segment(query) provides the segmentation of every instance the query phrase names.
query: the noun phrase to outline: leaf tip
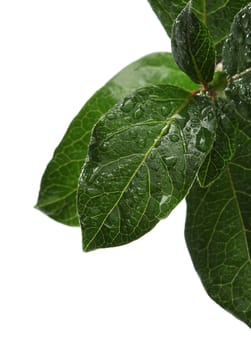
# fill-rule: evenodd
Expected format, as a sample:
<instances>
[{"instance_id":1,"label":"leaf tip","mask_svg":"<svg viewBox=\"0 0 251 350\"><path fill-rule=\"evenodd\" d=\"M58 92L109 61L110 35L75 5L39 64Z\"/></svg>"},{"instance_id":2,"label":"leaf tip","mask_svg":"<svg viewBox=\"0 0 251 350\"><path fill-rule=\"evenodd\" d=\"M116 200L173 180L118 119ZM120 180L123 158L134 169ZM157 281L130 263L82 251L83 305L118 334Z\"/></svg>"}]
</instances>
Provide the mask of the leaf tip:
<instances>
[{"instance_id":1,"label":"leaf tip","mask_svg":"<svg viewBox=\"0 0 251 350\"><path fill-rule=\"evenodd\" d=\"M92 246L90 241L85 240L87 239L82 239L82 249L85 253L95 250L95 247Z\"/></svg>"}]
</instances>

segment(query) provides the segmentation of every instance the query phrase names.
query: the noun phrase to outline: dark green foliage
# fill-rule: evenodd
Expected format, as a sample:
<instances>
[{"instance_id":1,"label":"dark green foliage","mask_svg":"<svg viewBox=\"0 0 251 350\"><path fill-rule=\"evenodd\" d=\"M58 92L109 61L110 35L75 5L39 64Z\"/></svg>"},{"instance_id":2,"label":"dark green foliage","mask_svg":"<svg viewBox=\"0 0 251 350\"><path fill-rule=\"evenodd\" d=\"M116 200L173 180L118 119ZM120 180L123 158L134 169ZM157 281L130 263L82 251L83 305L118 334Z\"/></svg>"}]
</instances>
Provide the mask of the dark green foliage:
<instances>
[{"instance_id":1,"label":"dark green foliage","mask_svg":"<svg viewBox=\"0 0 251 350\"><path fill-rule=\"evenodd\" d=\"M78 199L79 214L83 233L83 246L85 250L124 244L136 239L153 228L160 219L166 217L170 212L186 195L194 180L194 176L211 148L214 140L216 120L212 103L208 97L193 96L187 91L168 85L161 85L138 90L110 110L97 124L94 129L90 146L88 159L85 164L80 179Z\"/></svg>"},{"instance_id":2,"label":"dark green foliage","mask_svg":"<svg viewBox=\"0 0 251 350\"><path fill-rule=\"evenodd\" d=\"M251 174L251 110L250 85L251 81L249 72L251 61L248 65L246 52L247 46L246 40L243 34L243 40L237 40L239 34L245 32L246 22L251 20L250 6L246 6L236 17L230 34L225 43L223 54L225 68L230 77L226 93L235 103L234 111L230 109L227 104L223 107L222 113L217 113L218 119L227 121L226 133L223 134L224 128L222 124L217 128L215 145L210 155L215 154L212 166L216 168L215 175L220 171L220 177L207 188L202 188L195 183L187 198L186 241L195 267L208 293L215 301L251 327L251 223L250 219L251 201L251 186L250 182ZM204 169L208 166L204 164L200 171L200 179L206 173ZM234 124L237 116L239 127ZM238 56L237 52L242 52L243 56ZM217 148L217 138L221 142ZM237 138L235 143L235 134Z\"/></svg>"},{"instance_id":3,"label":"dark green foliage","mask_svg":"<svg viewBox=\"0 0 251 350\"><path fill-rule=\"evenodd\" d=\"M149 0L152 7L172 39L173 56L167 53L155 53L144 57L129 65L113 78L90 99L72 122L49 163L42 178L37 207L55 220L70 225L81 225L84 251L127 244L140 237L150 230L162 219L166 217L183 198L187 198L187 215L185 232L187 245L194 265L208 294L220 305L251 327L251 118L251 5L248 1L200 0L183 1L161 0ZM222 63L215 66L222 58Z\"/></svg>"},{"instance_id":4,"label":"dark green foliage","mask_svg":"<svg viewBox=\"0 0 251 350\"><path fill-rule=\"evenodd\" d=\"M251 115L238 114L244 120L239 132L237 152L222 174L218 181L206 189L201 188L195 185L187 198L186 240L195 268L199 274L204 285L210 296L219 304L245 322L251 327L251 223L250 219L251 199Z\"/></svg>"},{"instance_id":5,"label":"dark green foliage","mask_svg":"<svg viewBox=\"0 0 251 350\"><path fill-rule=\"evenodd\" d=\"M190 1L185 8L178 16L173 25L172 34L172 50L175 61L182 70L189 75L191 79L197 83L208 83L213 79L215 64L215 52L212 40L210 36L207 27L193 14Z\"/></svg>"},{"instance_id":6,"label":"dark green foliage","mask_svg":"<svg viewBox=\"0 0 251 350\"><path fill-rule=\"evenodd\" d=\"M90 140L92 128L99 119L105 113L124 96L138 88L155 83L163 83L182 86L186 89L192 89L197 87L184 73L179 70L170 53L155 53L146 56L129 65L116 75L89 100L73 120L62 140L56 149L52 159L48 165L42 178L37 207L52 218L62 223L75 226L79 224L76 205L76 195L78 184L78 180L82 165L86 157Z\"/></svg>"}]
</instances>

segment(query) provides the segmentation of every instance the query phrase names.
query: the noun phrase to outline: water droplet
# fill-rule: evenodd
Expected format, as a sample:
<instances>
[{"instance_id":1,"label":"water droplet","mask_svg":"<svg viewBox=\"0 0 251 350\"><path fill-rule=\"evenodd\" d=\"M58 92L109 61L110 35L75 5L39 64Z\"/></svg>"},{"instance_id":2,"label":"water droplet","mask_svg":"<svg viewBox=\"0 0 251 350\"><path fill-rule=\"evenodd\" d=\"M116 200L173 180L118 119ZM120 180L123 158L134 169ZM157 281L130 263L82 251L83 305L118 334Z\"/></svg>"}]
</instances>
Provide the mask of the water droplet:
<instances>
[{"instance_id":1,"label":"water droplet","mask_svg":"<svg viewBox=\"0 0 251 350\"><path fill-rule=\"evenodd\" d=\"M211 106L209 106L205 108L202 111L202 117L204 121L212 121L210 120L215 119L215 115L213 111Z\"/></svg>"},{"instance_id":2,"label":"water droplet","mask_svg":"<svg viewBox=\"0 0 251 350\"><path fill-rule=\"evenodd\" d=\"M142 117L143 113L144 113L142 109L140 108L138 108L135 113L135 117L138 118Z\"/></svg>"},{"instance_id":3,"label":"water droplet","mask_svg":"<svg viewBox=\"0 0 251 350\"><path fill-rule=\"evenodd\" d=\"M190 119L190 124L192 128L197 128L201 125L201 121L199 116L198 113L195 112L195 111L191 111L193 112L189 113Z\"/></svg>"},{"instance_id":4,"label":"water droplet","mask_svg":"<svg viewBox=\"0 0 251 350\"><path fill-rule=\"evenodd\" d=\"M178 142L179 140L179 136L176 134L171 134L173 135L169 135L169 137L170 141L174 142Z\"/></svg>"},{"instance_id":5,"label":"water droplet","mask_svg":"<svg viewBox=\"0 0 251 350\"><path fill-rule=\"evenodd\" d=\"M138 197L138 193L137 195L134 191L133 194L133 199L136 203L137 202L139 198ZM135 192L135 189L134 190Z\"/></svg>"},{"instance_id":6,"label":"water droplet","mask_svg":"<svg viewBox=\"0 0 251 350\"><path fill-rule=\"evenodd\" d=\"M232 39L232 34L230 34L228 38L225 40L225 45L224 43L225 46L229 45Z\"/></svg>"},{"instance_id":7,"label":"water droplet","mask_svg":"<svg viewBox=\"0 0 251 350\"><path fill-rule=\"evenodd\" d=\"M202 152L205 152L207 149L206 140L204 136L200 136L202 137L198 137L196 140L196 148Z\"/></svg>"},{"instance_id":8,"label":"water droplet","mask_svg":"<svg viewBox=\"0 0 251 350\"><path fill-rule=\"evenodd\" d=\"M165 157L163 158L168 168L170 168L174 166L175 166L175 165L177 162L177 157L175 156L168 156L170 157Z\"/></svg>"},{"instance_id":9,"label":"water droplet","mask_svg":"<svg viewBox=\"0 0 251 350\"><path fill-rule=\"evenodd\" d=\"M159 207L160 205L160 211L159 218L165 218L170 210L170 208L169 204L172 197L170 196L172 195L163 195L160 201Z\"/></svg>"},{"instance_id":10,"label":"water droplet","mask_svg":"<svg viewBox=\"0 0 251 350\"><path fill-rule=\"evenodd\" d=\"M251 34L248 34L246 37L246 43L249 45L251 45Z\"/></svg>"},{"instance_id":11,"label":"water droplet","mask_svg":"<svg viewBox=\"0 0 251 350\"><path fill-rule=\"evenodd\" d=\"M90 195L96 195L98 193L98 189L95 187L87 187L87 194Z\"/></svg>"},{"instance_id":12,"label":"water droplet","mask_svg":"<svg viewBox=\"0 0 251 350\"><path fill-rule=\"evenodd\" d=\"M128 98L126 99L125 99L122 106L121 105L121 110L126 113L127 113L131 112L135 105L135 103L132 98Z\"/></svg>"},{"instance_id":13,"label":"water droplet","mask_svg":"<svg viewBox=\"0 0 251 350\"><path fill-rule=\"evenodd\" d=\"M152 130L151 129L147 131L147 135L150 137L151 136L154 134Z\"/></svg>"},{"instance_id":14,"label":"water droplet","mask_svg":"<svg viewBox=\"0 0 251 350\"><path fill-rule=\"evenodd\" d=\"M160 206L167 202L170 198L172 196L168 195L163 195L160 202Z\"/></svg>"},{"instance_id":15,"label":"water droplet","mask_svg":"<svg viewBox=\"0 0 251 350\"><path fill-rule=\"evenodd\" d=\"M141 146L142 147L144 147L146 143L146 140L144 138L140 138L137 140L137 144Z\"/></svg>"},{"instance_id":16,"label":"water droplet","mask_svg":"<svg viewBox=\"0 0 251 350\"><path fill-rule=\"evenodd\" d=\"M183 129L186 123L187 119L183 116L178 114L177 116L176 114L176 119L180 127Z\"/></svg>"},{"instance_id":17,"label":"water droplet","mask_svg":"<svg viewBox=\"0 0 251 350\"><path fill-rule=\"evenodd\" d=\"M139 200L141 199L139 198L145 196L145 193L141 192L139 193L138 194Z\"/></svg>"},{"instance_id":18,"label":"water droplet","mask_svg":"<svg viewBox=\"0 0 251 350\"><path fill-rule=\"evenodd\" d=\"M100 147L102 151L106 151L107 150L109 146L109 142L103 142L103 145L102 143Z\"/></svg>"},{"instance_id":19,"label":"water droplet","mask_svg":"<svg viewBox=\"0 0 251 350\"><path fill-rule=\"evenodd\" d=\"M249 17L246 13L242 15L242 21L241 19L242 25L246 30L249 26Z\"/></svg>"},{"instance_id":20,"label":"water droplet","mask_svg":"<svg viewBox=\"0 0 251 350\"><path fill-rule=\"evenodd\" d=\"M113 227L113 225L109 224L106 222L104 225L103 224L104 228L108 229L110 231Z\"/></svg>"},{"instance_id":21,"label":"water droplet","mask_svg":"<svg viewBox=\"0 0 251 350\"><path fill-rule=\"evenodd\" d=\"M95 185L100 185L100 180L98 179L97 178L94 182Z\"/></svg>"},{"instance_id":22,"label":"water droplet","mask_svg":"<svg viewBox=\"0 0 251 350\"><path fill-rule=\"evenodd\" d=\"M93 176L99 169L99 167L95 167L93 170Z\"/></svg>"},{"instance_id":23,"label":"water droplet","mask_svg":"<svg viewBox=\"0 0 251 350\"><path fill-rule=\"evenodd\" d=\"M129 130L129 135L131 139L136 139L138 135L137 129L136 131L135 128L133 128Z\"/></svg>"},{"instance_id":24,"label":"water droplet","mask_svg":"<svg viewBox=\"0 0 251 350\"><path fill-rule=\"evenodd\" d=\"M249 52L247 53L245 58L247 63L250 63L251 61L251 52Z\"/></svg>"},{"instance_id":25,"label":"water droplet","mask_svg":"<svg viewBox=\"0 0 251 350\"><path fill-rule=\"evenodd\" d=\"M127 219L126 220L126 225L129 226L133 226L133 223L131 219L129 218Z\"/></svg>"},{"instance_id":26,"label":"water droplet","mask_svg":"<svg viewBox=\"0 0 251 350\"><path fill-rule=\"evenodd\" d=\"M162 106L161 108L161 112L163 115L164 116L168 115L169 110L168 109L166 106Z\"/></svg>"},{"instance_id":27,"label":"water droplet","mask_svg":"<svg viewBox=\"0 0 251 350\"><path fill-rule=\"evenodd\" d=\"M204 152L206 152L208 150L209 144L211 140L211 134L207 129L202 127L200 131L198 133L196 137L196 147L199 151Z\"/></svg>"},{"instance_id":28,"label":"water droplet","mask_svg":"<svg viewBox=\"0 0 251 350\"><path fill-rule=\"evenodd\" d=\"M106 115L106 122L107 120L111 121L115 119L115 116L117 119L117 115L116 114L112 112L108 112Z\"/></svg>"}]
</instances>

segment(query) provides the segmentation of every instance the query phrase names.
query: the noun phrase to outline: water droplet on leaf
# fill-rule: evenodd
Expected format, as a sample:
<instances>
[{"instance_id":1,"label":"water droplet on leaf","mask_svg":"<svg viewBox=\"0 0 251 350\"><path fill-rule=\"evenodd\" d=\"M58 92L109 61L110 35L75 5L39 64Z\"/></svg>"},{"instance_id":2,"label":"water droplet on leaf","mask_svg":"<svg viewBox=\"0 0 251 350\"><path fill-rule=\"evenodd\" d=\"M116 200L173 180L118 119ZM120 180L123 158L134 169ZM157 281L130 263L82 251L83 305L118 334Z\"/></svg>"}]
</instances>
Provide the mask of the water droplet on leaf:
<instances>
[{"instance_id":1,"label":"water droplet on leaf","mask_svg":"<svg viewBox=\"0 0 251 350\"><path fill-rule=\"evenodd\" d=\"M177 134L173 134L169 136L170 141L174 142L178 142L179 140L179 136Z\"/></svg>"},{"instance_id":2,"label":"water droplet on leaf","mask_svg":"<svg viewBox=\"0 0 251 350\"><path fill-rule=\"evenodd\" d=\"M125 102L124 100L122 107L121 105L121 110L126 113L127 113L131 112L134 107L135 107L135 102L131 99L133 98L127 98L129 99L125 99Z\"/></svg>"},{"instance_id":3,"label":"water droplet on leaf","mask_svg":"<svg viewBox=\"0 0 251 350\"><path fill-rule=\"evenodd\" d=\"M196 147L199 151L204 152L206 152L208 150L210 141L211 141L211 135L209 131L207 129L202 127L200 131L198 133L196 137Z\"/></svg>"},{"instance_id":4,"label":"water droplet on leaf","mask_svg":"<svg viewBox=\"0 0 251 350\"><path fill-rule=\"evenodd\" d=\"M101 149L102 151L106 151L107 150L109 146L109 142L103 142L103 144L101 144Z\"/></svg>"},{"instance_id":5,"label":"water droplet on leaf","mask_svg":"<svg viewBox=\"0 0 251 350\"><path fill-rule=\"evenodd\" d=\"M137 144L141 146L142 147L144 147L146 143L146 140L145 139L141 137L141 139L140 137L137 141Z\"/></svg>"},{"instance_id":6,"label":"water droplet on leaf","mask_svg":"<svg viewBox=\"0 0 251 350\"><path fill-rule=\"evenodd\" d=\"M186 124L187 120L184 116L178 114L177 116L176 114L176 119L181 128L184 128L185 124Z\"/></svg>"},{"instance_id":7,"label":"water droplet on leaf","mask_svg":"<svg viewBox=\"0 0 251 350\"><path fill-rule=\"evenodd\" d=\"M242 25L245 29L248 28L249 24L249 17L246 13L242 15L242 21L241 19Z\"/></svg>"},{"instance_id":8,"label":"water droplet on leaf","mask_svg":"<svg viewBox=\"0 0 251 350\"><path fill-rule=\"evenodd\" d=\"M133 128L129 130L129 135L131 139L133 139L137 138L138 134L137 130L134 129L136 128Z\"/></svg>"},{"instance_id":9,"label":"water droplet on leaf","mask_svg":"<svg viewBox=\"0 0 251 350\"><path fill-rule=\"evenodd\" d=\"M143 113L144 113L142 109L140 108L138 108L135 113L135 117L138 118L142 117Z\"/></svg>"},{"instance_id":10,"label":"water droplet on leaf","mask_svg":"<svg viewBox=\"0 0 251 350\"><path fill-rule=\"evenodd\" d=\"M160 201L159 207L160 205L160 211L159 218L165 218L168 214L169 210L170 212L169 202L170 204L171 195L163 195Z\"/></svg>"},{"instance_id":11,"label":"water droplet on leaf","mask_svg":"<svg viewBox=\"0 0 251 350\"><path fill-rule=\"evenodd\" d=\"M163 115L164 116L168 115L168 111L169 112L167 107L166 106L162 106L161 108L161 112Z\"/></svg>"},{"instance_id":12,"label":"water droplet on leaf","mask_svg":"<svg viewBox=\"0 0 251 350\"><path fill-rule=\"evenodd\" d=\"M165 157L163 158L168 168L170 168L174 166L177 162L177 157L175 156L168 156L170 157Z\"/></svg>"},{"instance_id":13,"label":"water droplet on leaf","mask_svg":"<svg viewBox=\"0 0 251 350\"><path fill-rule=\"evenodd\" d=\"M246 43L249 45L251 45L251 34L248 34L246 37Z\"/></svg>"}]
</instances>

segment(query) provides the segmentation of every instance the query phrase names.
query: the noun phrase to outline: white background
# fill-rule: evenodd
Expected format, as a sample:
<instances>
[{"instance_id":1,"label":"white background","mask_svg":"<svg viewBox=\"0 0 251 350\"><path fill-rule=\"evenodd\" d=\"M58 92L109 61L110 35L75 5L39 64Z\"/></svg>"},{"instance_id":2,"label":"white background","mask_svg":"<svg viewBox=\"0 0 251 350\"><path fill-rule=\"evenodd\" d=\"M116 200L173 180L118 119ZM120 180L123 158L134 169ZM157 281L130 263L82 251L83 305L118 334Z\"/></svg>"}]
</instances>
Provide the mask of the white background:
<instances>
[{"instance_id":1,"label":"white background","mask_svg":"<svg viewBox=\"0 0 251 350\"><path fill-rule=\"evenodd\" d=\"M183 231L185 215L185 203L181 204L168 219L161 222L153 231L134 243L122 247L86 253L82 253L80 229L66 227L55 222L33 208L37 198L41 175L55 148L69 123L89 97L119 70L132 61L148 53L170 49L169 40L146 0L109 0L103 1L9 0L0 2L0 114L1 118L0 137L1 166L0 191L1 218L0 241L0 348L4 350L56 350L86 350L191 349L195 350L228 349L250 349L251 334L249 328L226 312L208 298L194 270L184 242Z\"/></svg>"}]
</instances>

